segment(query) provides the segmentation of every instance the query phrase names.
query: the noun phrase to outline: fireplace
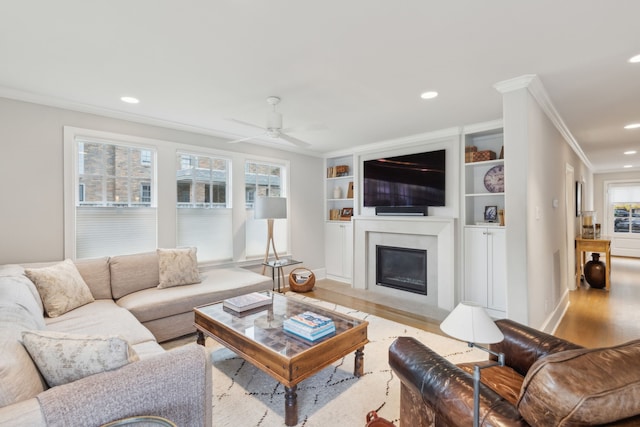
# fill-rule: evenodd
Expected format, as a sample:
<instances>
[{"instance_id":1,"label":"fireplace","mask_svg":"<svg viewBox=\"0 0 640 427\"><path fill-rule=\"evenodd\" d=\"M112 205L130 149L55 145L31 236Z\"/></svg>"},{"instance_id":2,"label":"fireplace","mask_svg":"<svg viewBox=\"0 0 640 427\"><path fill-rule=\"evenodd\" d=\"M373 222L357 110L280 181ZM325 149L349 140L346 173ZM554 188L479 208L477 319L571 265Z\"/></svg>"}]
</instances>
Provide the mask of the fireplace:
<instances>
[{"instance_id":1,"label":"fireplace","mask_svg":"<svg viewBox=\"0 0 640 427\"><path fill-rule=\"evenodd\" d=\"M378 285L415 293L423 295L427 295L427 251L422 249L415 249L400 247L376 245L376 284Z\"/></svg>"}]
</instances>

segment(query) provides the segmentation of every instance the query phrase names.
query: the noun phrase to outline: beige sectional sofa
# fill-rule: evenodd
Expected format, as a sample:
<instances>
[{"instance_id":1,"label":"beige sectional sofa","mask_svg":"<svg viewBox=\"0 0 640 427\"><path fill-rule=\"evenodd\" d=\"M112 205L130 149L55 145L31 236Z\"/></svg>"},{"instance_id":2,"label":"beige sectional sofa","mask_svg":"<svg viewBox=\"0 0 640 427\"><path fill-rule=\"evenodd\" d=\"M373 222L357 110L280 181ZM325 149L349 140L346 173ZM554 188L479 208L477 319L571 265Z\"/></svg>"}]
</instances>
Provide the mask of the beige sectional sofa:
<instances>
[{"instance_id":1,"label":"beige sectional sofa","mask_svg":"<svg viewBox=\"0 0 640 427\"><path fill-rule=\"evenodd\" d=\"M193 332L193 307L243 293L272 288L271 279L240 268L217 269L201 272L202 283L158 289L159 277L158 256L155 252L78 261L74 264L95 300L55 317L45 317L43 302L34 283L24 274L24 268L46 266L51 263L25 266L13 265L0 265L0 426L84 425L96 426L125 417L145 414L163 416L182 426L211 426L211 376L210 363L202 347L192 344L166 352L158 343ZM117 335L125 339L139 359L116 369L91 375L65 384L49 387L22 343L22 336L25 331L50 331L91 336Z\"/></svg>"}]
</instances>

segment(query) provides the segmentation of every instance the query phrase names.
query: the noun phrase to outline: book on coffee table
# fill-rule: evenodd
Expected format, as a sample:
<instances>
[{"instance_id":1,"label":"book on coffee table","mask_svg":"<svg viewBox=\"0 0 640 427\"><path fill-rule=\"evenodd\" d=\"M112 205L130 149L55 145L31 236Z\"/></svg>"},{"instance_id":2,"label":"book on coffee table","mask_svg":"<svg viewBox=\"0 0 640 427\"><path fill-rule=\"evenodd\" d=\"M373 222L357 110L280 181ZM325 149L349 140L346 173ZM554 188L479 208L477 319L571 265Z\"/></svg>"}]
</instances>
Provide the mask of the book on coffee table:
<instances>
[{"instance_id":1,"label":"book on coffee table","mask_svg":"<svg viewBox=\"0 0 640 427\"><path fill-rule=\"evenodd\" d=\"M241 313L246 311L255 309L272 304L272 299L270 296L256 292L226 299L223 302L223 307L225 307L236 312Z\"/></svg>"},{"instance_id":2,"label":"book on coffee table","mask_svg":"<svg viewBox=\"0 0 640 427\"><path fill-rule=\"evenodd\" d=\"M336 329L333 320L325 316L323 316L313 312L308 311L306 312L292 316L284 321L283 326L284 331L305 339L311 341L315 341L328 335L335 333Z\"/></svg>"}]
</instances>

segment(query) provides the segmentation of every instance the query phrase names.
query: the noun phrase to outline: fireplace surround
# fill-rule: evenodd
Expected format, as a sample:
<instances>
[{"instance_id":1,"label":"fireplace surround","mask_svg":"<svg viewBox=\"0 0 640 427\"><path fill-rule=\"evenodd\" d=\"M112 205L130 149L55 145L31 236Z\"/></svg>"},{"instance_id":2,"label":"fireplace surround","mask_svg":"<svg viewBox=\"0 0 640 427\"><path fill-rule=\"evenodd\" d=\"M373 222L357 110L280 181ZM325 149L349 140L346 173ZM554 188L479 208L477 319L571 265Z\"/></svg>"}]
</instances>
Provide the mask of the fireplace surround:
<instances>
[{"instance_id":1,"label":"fireplace surround","mask_svg":"<svg viewBox=\"0 0 640 427\"><path fill-rule=\"evenodd\" d=\"M453 218L435 217L397 217L357 216L352 218L354 230L353 273L352 288L384 292L394 292L389 294L401 297L408 303L416 307L415 311L428 312L432 309L439 309L449 311L454 308L455 282L455 268L454 264L455 254L455 222ZM376 276L375 257L377 244L416 249L423 249L427 251L427 295L420 295L383 287L376 285Z\"/></svg>"}]
</instances>

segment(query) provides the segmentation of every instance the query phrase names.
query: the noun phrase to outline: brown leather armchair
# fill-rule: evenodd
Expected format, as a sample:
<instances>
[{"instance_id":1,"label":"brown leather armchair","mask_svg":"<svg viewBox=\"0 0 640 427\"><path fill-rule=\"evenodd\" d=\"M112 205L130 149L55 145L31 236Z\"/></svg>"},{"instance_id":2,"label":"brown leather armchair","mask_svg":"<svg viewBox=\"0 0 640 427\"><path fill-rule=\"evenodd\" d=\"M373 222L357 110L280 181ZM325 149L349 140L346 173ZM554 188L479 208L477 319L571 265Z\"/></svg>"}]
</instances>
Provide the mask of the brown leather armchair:
<instances>
[{"instance_id":1,"label":"brown leather armchair","mask_svg":"<svg viewBox=\"0 0 640 427\"><path fill-rule=\"evenodd\" d=\"M603 415L615 418L616 414L637 415L608 425L640 425L640 411L636 402L640 397L640 340L607 349L585 349L575 344L506 319L495 321L505 336L504 341L490 346L490 350L505 353L505 367L494 366L483 369L480 391L480 426L505 426L590 425L607 424L587 421L602 419ZM442 426L471 426L473 422L473 364L454 365L411 337L398 337L389 349L389 364L401 381L401 397L400 420L403 427ZM613 359L611 364L605 366L603 376L595 378L598 384L586 385L594 374L589 371L595 362ZM589 390L586 398L580 387L588 388L599 387L608 390L604 400L601 390ZM625 378L623 385L614 378ZM549 389L558 394L550 397ZM609 374L608 369L617 370Z\"/></svg>"}]
</instances>

